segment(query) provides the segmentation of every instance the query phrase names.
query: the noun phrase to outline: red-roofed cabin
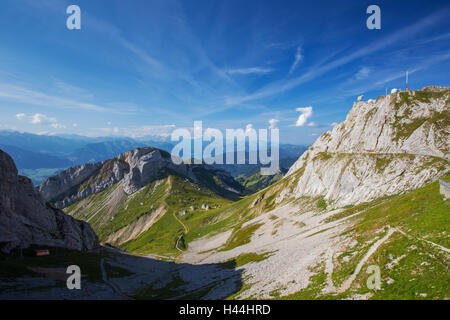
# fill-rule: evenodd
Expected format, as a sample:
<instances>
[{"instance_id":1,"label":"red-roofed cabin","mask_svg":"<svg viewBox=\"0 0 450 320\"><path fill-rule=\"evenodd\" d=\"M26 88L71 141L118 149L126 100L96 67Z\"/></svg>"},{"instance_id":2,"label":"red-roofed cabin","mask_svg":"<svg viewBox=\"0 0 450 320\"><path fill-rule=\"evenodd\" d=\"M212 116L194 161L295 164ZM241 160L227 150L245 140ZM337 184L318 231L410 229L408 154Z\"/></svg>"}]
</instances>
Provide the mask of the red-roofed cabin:
<instances>
[{"instance_id":1,"label":"red-roofed cabin","mask_svg":"<svg viewBox=\"0 0 450 320\"><path fill-rule=\"evenodd\" d=\"M49 250L35 250L34 252L34 256L46 256L50 254Z\"/></svg>"}]
</instances>

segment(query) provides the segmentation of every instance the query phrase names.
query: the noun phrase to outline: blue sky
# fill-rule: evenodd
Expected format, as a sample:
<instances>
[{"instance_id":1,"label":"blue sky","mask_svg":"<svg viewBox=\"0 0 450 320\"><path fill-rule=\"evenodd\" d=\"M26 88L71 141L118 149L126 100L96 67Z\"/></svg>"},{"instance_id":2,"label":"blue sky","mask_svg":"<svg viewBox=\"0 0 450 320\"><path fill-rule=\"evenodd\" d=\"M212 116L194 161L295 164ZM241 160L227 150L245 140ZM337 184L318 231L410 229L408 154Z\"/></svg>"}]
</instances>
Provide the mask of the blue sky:
<instances>
[{"instance_id":1,"label":"blue sky","mask_svg":"<svg viewBox=\"0 0 450 320\"><path fill-rule=\"evenodd\" d=\"M268 128L270 123L280 129L281 143L311 144L320 134L332 128L332 123L344 120L357 96L364 94L366 100L385 94L385 88L404 88L404 71L410 71L410 88L417 89L430 85L450 85L450 4L446 1L249 1L221 0L107 1L3 0L0 6L0 128L39 133L70 133L95 136L115 135L135 137L170 133L174 128L193 127L193 120L203 120L203 127L226 128L244 128L250 124L255 128ZM381 6L382 30L367 30L366 25L366 9L371 3ZM66 29L66 9L72 3L81 7L82 30ZM300 121L301 112L306 113Z\"/></svg>"}]
</instances>

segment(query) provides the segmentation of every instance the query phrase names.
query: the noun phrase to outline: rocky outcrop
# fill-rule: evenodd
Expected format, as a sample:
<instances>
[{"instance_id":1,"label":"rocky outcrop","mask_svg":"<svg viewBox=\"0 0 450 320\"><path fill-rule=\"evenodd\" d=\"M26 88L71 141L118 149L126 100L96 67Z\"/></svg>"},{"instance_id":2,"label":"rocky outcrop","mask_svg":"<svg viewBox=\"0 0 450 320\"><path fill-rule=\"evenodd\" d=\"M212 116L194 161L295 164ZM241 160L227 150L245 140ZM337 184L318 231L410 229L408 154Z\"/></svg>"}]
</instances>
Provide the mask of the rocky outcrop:
<instances>
[{"instance_id":1,"label":"rocky outcrop","mask_svg":"<svg viewBox=\"0 0 450 320\"><path fill-rule=\"evenodd\" d=\"M369 201L378 197L400 193L423 186L427 182L437 179L449 170L449 143L448 134L450 130L450 87L428 87L418 91L397 92L368 102L356 102L345 121L334 126L333 130L325 133L309 148L289 170L286 179L292 179L293 183L292 188L286 188L278 197L277 202L290 197L298 198L304 196L322 196L328 201L338 206Z\"/></svg>"},{"instance_id":2,"label":"rocky outcrop","mask_svg":"<svg viewBox=\"0 0 450 320\"><path fill-rule=\"evenodd\" d=\"M61 247L83 251L93 249L99 245L97 237L88 223L74 219L63 212L48 205L40 193L34 188L30 179L19 175L13 160L9 155L0 150L0 250L7 253L14 249L26 248L32 245L54 247Z\"/></svg>"},{"instance_id":3,"label":"rocky outcrop","mask_svg":"<svg viewBox=\"0 0 450 320\"><path fill-rule=\"evenodd\" d=\"M205 179L205 176L217 178L212 185L206 185L214 191L214 187L226 192L238 194L242 188L231 176L228 172L211 166L181 163L176 165L173 161L170 154L160 149L148 147L144 148L137 148L111 159L102 162L74 167L63 171L57 175L46 180L39 187L40 193L57 208L64 208L93 194L99 193L109 188L120 181L122 190L129 195L136 192L150 183L163 177L174 174L187 178L196 183L206 184L209 179Z\"/></svg>"}]
</instances>

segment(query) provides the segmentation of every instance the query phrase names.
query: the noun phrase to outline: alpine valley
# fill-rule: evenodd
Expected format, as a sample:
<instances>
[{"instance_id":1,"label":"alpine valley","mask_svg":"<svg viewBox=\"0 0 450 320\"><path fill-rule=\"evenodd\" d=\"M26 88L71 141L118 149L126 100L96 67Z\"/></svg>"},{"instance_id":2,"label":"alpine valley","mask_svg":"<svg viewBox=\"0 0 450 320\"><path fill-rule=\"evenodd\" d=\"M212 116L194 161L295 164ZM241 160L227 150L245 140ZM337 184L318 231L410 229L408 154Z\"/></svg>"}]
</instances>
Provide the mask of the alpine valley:
<instances>
[{"instance_id":1,"label":"alpine valley","mask_svg":"<svg viewBox=\"0 0 450 320\"><path fill-rule=\"evenodd\" d=\"M7 231L9 225L20 224L21 238L0 236L3 254L15 248L45 245L60 253L46 257L0 260L0 298L40 298L195 299L448 299L450 276L450 217L448 184L450 180L450 87L429 86L423 89L397 92L372 100L355 102L346 119L318 138L290 167L276 176L264 177L254 171L244 177L233 176L224 168L186 162L175 165L163 147L140 145L109 159L70 167L45 180L34 190L29 179L17 175L17 171L5 153L6 165L1 167L2 196L0 226ZM77 263L85 274L84 289L70 291L65 288L64 267ZM368 285L375 265L381 276L381 284L377 289ZM72 229L73 239L59 236L64 228ZM24 214L31 205L36 209ZM102 245L97 249L96 236ZM29 196L20 198L18 192Z\"/></svg>"}]
</instances>

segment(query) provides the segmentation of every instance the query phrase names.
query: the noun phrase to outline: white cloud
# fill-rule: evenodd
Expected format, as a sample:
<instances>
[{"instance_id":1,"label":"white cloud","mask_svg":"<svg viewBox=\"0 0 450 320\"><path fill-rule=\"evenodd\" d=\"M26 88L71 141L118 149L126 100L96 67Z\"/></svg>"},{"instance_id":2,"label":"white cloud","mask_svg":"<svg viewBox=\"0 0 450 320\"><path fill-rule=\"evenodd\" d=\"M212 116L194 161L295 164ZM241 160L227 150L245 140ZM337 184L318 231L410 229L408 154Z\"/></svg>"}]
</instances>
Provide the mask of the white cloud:
<instances>
[{"instance_id":1,"label":"white cloud","mask_svg":"<svg viewBox=\"0 0 450 320\"><path fill-rule=\"evenodd\" d=\"M312 127L316 127L317 125L317 123L315 122L311 122L307 124L307 126Z\"/></svg>"},{"instance_id":2,"label":"white cloud","mask_svg":"<svg viewBox=\"0 0 450 320\"><path fill-rule=\"evenodd\" d=\"M245 131L246 133L250 132L253 128L253 125L251 124L247 124L246 127Z\"/></svg>"},{"instance_id":3,"label":"white cloud","mask_svg":"<svg viewBox=\"0 0 450 320\"><path fill-rule=\"evenodd\" d=\"M20 114L16 114L16 118L19 120L24 120L22 119L26 116L25 113L18 113Z\"/></svg>"},{"instance_id":4,"label":"white cloud","mask_svg":"<svg viewBox=\"0 0 450 320\"><path fill-rule=\"evenodd\" d=\"M298 46L297 49L295 56L294 61L290 68L289 73L290 75L296 69L299 63L303 60L303 56L302 51L303 51L301 46Z\"/></svg>"},{"instance_id":5,"label":"white cloud","mask_svg":"<svg viewBox=\"0 0 450 320\"><path fill-rule=\"evenodd\" d=\"M275 129L279 120L275 119L270 119L269 122L270 126L268 127L271 129Z\"/></svg>"},{"instance_id":6,"label":"white cloud","mask_svg":"<svg viewBox=\"0 0 450 320\"><path fill-rule=\"evenodd\" d=\"M61 124L55 123L51 123L53 124L49 125L55 129L66 129L66 126Z\"/></svg>"},{"instance_id":7,"label":"white cloud","mask_svg":"<svg viewBox=\"0 0 450 320\"><path fill-rule=\"evenodd\" d=\"M1 124L0 123L0 128L7 130L12 130L16 131L20 130L15 126L12 126Z\"/></svg>"},{"instance_id":8,"label":"white cloud","mask_svg":"<svg viewBox=\"0 0 450 320\"><path fill-rule=\"evenodd\" d=\"M367 67L363 67L355 74L355 78L358 80L362 80L368 77L371 71L371 69Z\"/></svg>"},{"instance_id":9,"label":"white cloud","mask_svg":"<svg viewBox=\"0 0 450 320\"><path fill-rule=\"evenodd\" d=\"M232 69L226 71L226 73L231 74L229 75L238 74L244 75L251 74L266 74L271 72L275 70L271 68L252 67L252 68Z\"/></svg>"},{"instance_id":10,"label":"white cloud","mask_svg":"<svg viewBox=\"0 0 450 320\"><path fill-rule=\"evenodd\" d=\"M30 123L35 124L43 124L56 123L56 118L47 116L42 114L37 113L32 116L31 115Z\"/></svg>"},{"instance_id":11,"label":"white cloud","mask_svg":"<svg viewBox=\"0 0 450 320\"><path fill-rule=\"evenodd\" d=\"M77 123L73 123L72 125L74 128L78 127L78 124Z\"/></svg>"},{"instance_id":12,"label":"white cloud","mask_svg":"<svg viewBox=\"0 0 450 320\"><path fill-rule=\"evenodd\" d=\"M301 113L297 121L295 126L300 127L304 126L309 118L310 118L313 112L312 106L308 106L310 107L302 108L297 108L296 111L301 112Z\"/></svg>"}]
</instances>

